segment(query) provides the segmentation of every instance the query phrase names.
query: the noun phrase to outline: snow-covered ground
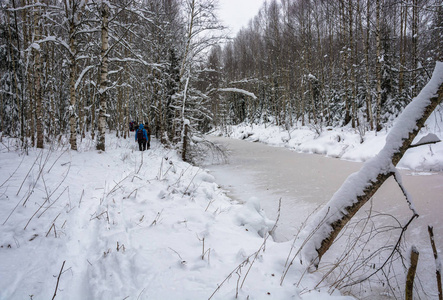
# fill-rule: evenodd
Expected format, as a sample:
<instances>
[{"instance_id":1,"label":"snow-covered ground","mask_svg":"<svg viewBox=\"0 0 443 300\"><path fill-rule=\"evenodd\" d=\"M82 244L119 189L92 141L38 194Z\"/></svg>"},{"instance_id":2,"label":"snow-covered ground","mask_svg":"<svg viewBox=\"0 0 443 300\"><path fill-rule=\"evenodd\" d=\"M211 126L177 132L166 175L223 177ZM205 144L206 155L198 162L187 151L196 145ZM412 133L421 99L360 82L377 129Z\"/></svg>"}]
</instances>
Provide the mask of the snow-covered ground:
<instances>
[{"instance_id":1,"label":"snow-covered ground","mask_svg":"<svg viewBox=\"0 0 443 300\"><path fill-rule=\"evenodd\" d=\"M106 153L96 151L90 139L84 139L77 152L69 150L65 144L47 145L45 150L29 149L28 155L17 149L14 140L3 137L0 146L0 299L51 299L55 294L55 299L209 299L234 299L238 292L238 299L351 299L336 292L332 297L326 290L309 292L320 278L315 274L303 274L304 269L295 259L282 284L281 280L292 246L292 242L276 243L267 234L275 222L266 217L257 202L251 201L245 204L240 204L228 198L206 171L182 162L175 152L163 148L153 140L152 149L143 153L138 151L133 139L117 139L113 133L107 135Z\"/></svg>"}]
</instances>

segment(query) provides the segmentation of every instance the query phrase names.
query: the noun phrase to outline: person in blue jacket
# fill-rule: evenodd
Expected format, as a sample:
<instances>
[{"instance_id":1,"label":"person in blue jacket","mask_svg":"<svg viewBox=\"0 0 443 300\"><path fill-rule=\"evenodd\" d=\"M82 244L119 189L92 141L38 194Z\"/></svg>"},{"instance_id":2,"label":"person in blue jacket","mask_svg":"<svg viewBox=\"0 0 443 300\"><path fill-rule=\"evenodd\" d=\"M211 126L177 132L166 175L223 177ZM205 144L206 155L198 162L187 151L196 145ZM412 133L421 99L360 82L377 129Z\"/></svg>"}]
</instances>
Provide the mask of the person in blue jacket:
<instances>
[{"instance_id":1,"label":"person in blue jacket","mask_svg":"<svg viewBox=\"0 0 443 300\"><path fill-rule=\"evenodd\" d=\"M139 150L142 151L146 150L148 136L143 124L140 124L138 129L136 130L135 135L135 141L138 142L139 146Z\"/></svg>"}]
</instances>

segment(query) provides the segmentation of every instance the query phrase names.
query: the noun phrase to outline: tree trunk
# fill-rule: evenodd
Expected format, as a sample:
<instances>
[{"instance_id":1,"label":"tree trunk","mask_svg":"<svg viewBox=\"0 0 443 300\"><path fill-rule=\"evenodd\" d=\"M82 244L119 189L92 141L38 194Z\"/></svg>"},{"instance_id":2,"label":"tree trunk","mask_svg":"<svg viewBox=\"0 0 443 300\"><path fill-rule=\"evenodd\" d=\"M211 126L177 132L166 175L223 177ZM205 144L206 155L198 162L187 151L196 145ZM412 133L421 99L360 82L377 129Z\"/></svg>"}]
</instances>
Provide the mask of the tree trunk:
<instances>
[{"instance_id":1,"label":"tree trunk","mask_svg":"<svg viewBox=\"0 0 443 300\"><path fill-rule=\"evenodd\" d=\"M380 124L381 106L381 82L382 78L381 67L381 37L380 14L380 0L377 0L376 3L376 58L376 66L377 88L377 93L376 114L376 118L375 123L376 131L380 131L382 129Z\"/></svg>"},{"instance_id":2,"label":"tree trunk","mask_svg":"<svg viewBox=\"0 0 443 300\"><path fill-rule=\"evenodd\" d=\"M412 9L412 50L413 70L412 74L413 82L412 80L413 86L413 94L415 95L417 92L418 84L418 80L417 80L419 72L417 69L419 64L417 63L419 62L418 57L418 22L419 24L418 0L413 0Z\"/></svg>"},{"instance_id":3,"label":"tree trunk","mask_svg":"<svg viewBox=\"0 0 443 300\"><path fill-rule=\"evenodd\" d=\"M109 46L108 41L108 19L109 9L106 3L102 3L101 11L102 17L101 40L101 59L100 78L99 101L99 112L98 129L97 144L96 148L99 150L105 151L105 134L107 119L107 105L108 69L108 50Z\"/></svg>"},{"instance_id":4,"label":"tree trunk","mask_svg":"<svg viewBox=\"0 0 443 300\"><path fill-rule=\"evenodd\" d=\"M352 96L350 100L350 105L352 110L351 117L351 124L352 128L356 128L357 116L357 111L356 102L357 94L356 85L355 64L356 56L354 56L356 48L354 45L353 19L353 15L352 13L354 9L352 5L352 1L348 1L348 15L349 21L348 19L349 41L349 49L348 53L349 61L349 66L351 78L350 82L352 87Z\"/></svg>"},{"instance_id":5,"label":"tree trunk","mask_svg":"<svg viewBox=\"0 0 443 300\"><path fill-rule=\"evenodd\" d=\"M401 21L400 28L400 42L399 46L400 54L399 52L400 57L399 70L398 88L399 96L401 97L403 93L404 85L404 66L406 59L405 60L406 55L405 51L406 47L406 38L407 16L407 7L406 3L401 6L400 11L401 9L400 20Z\"/></svg>"},{"instance_id":6,"label":"tree trunk","mask_svg":"<svg viewBox=\"0 0 443 300\"><path fill-rule=\"evenodd\" d=\"M21 117L21 110L19 98L18 79L17 81L18 76L16 68L16 61L13 49L13 41L11 32L10 19L9 13L10 12L6 11L7 20L8 26L7 25L8 31L8 43L7 47L9 54L13 72L12 76L14 80L14 84L10 86L10 93L15 96L15 100L19 119L23 126L23 121ZM20 54L20 47L19 40L17 37L17 47ZM23 140L23 131L21 131L22 142ZM15 23L16 27L17 18L15 16L14 21L15 19ZM15 1L13 1L14 5L14 9L15 7ZM16 14L14 10L14 12L14 17ZM13 91L13 86L14 86L14 90ZM2 117L2 121L3 123L3 119ZM19 59L20 61L20 56Z\"/></svg>"},{"instance_id":7,"label":"tree trunk","mask_svg":"<svg viewBox=\"0 0 443 300\"><path fill-rule=\"evenodd\" d=\"M3 100L3 93L0 93L0 133L4 131L4 115L3 109L4 105ZM2 135L0 135L0 143L1 141Z\"/></svg>"},{"instance_id":8,"label":"tree trunk","mask_svg":"<svg viewBox=\"0 0 443 300\"><path fill-rule=\"evenodd\" d=\"M344 125L348 124L351 120L350 106L349 87L349 63L350 57L349 59L350 54L346 45L347 41L346 40L346 34L347 36L346 28L348 25L346 21L346 13L345 4L344 0L339 0L339 6L341 18L340 17L341 23L340 34L341 44L343 48L344 55L343 60L344 72L343 76L344 88L345 115L344 118Z\"/></svg>"},{"instance_id":9,"label":"tree trunk","mask_svg":"<svg viewBox=\"0 0 443 300\"><path fill-rule=\"evenodd\" d=\"M186 122L184 125L183 140L182 156L182 160L186 162L187 161L187 157L188 139L188 134L189 126Z\"/></svg>"},{"instance_id":10,"label":"tree trunk","mask_svg":"<svg viewBox=\"0 0 443 300\"><path fill-rule=\"evenodd\" d=\"M121 83L119 89L118 87L117 100L117 123L118 121L116 128L116 138L123 137L124 130L124 126L123 122L124 118L123 107L123 90L124 88Z\"/></svg>"},{"instance_id":11,"label":"tree trunk","mask_svg":"<svg viewBox=\"0 0 443 300\"><path fill-rule=\"evenodd\" d=\"M72 150L77 150L77 126L76 103L76 93L75 89L76 75L76 59L75 54L76 50L75 41L75 15L74 6L72 5L71 9L72 9L70 18L69 39L70 53L69 55L70 59L69 64L70 70L69 74L70 78L70 82L69 86L70 90L70 104L69 111L70 117L69 121L70 125L70 144ZM68 7L65 9L68 11Z\"/></svg>"},{"instance_id":12,"label":"tree trunk","mask_svg":"<svg viewBox=\"0 0 443 300\"><path fill-rule=\"evenodd\" d=\"M35 88L36 114L37 144L37 148L43 149L43 128L42 121L43 123L42 106L42 100L41 77L42 71L40 51L40 44L37 50L36 48L33 49L35 62L35 67L34 80ZM40 23L39 25L40 18L39 7L35 7L34 16L34 35L35 33L34 41L41 39L40 28ZM31 130L32 135L33 134L34 130ZM39 1L37 0L34 2L36 3Z\"/></svg>"},{"instance_id":13,"label":"tree trunk","mask_svg":"<svg viewBox=\"0 0 443 300\"><path fill-rule=\"evenodd\" d=\"M358 172L350 175L344 183L327 204L317 213L315 218L304 231L306 236L314 232L312 237L307 242L303 250L303 254L309 262L317 267L321 258L330 247L339 233L347 223L357 212L375 193L378 189L395 171L395 167L403 156L422 127L427 119L434 110L443 100L443 62L438 62L431 80L417 97L406 107L387 137L385 146L375 158L366 162ZM413 119L417 125L408 127Z\"/></svg>"},{"instance_id":14,"label":"tree trunk","mask_svg":"<svg viewBox=\"0 0 443 300\"><path fill-rule=\"evenodd\" d=\"M182 78L184 74L186 66L187 60L188 54L189 56L190 47L194 29L195 12L196 4L195 5L195 0L190 0L188 3L190 7L190 13L189 17L190 17L187 35L186 39L187 39L185 51L183 57L182 65L180 69L179 77Z\"/></svg>"},{"instance_id":15,"label":"tree trunk","mask_svg":"<svg viewBox=\"0 0 443 300\"><path fill-rule=\"evenodd\" d=\"M373 130L373 122L372 103L372 99L370 83L370 74L369 53L369 49L370 45L369 41L370 35L370 1L367 2L366 20L367 28L366 27L365 42L365 56L366 78L366 83L365 81L366 89L366 105L367 121L369 125L370 130Z\"/></svg>"}]
</instances>

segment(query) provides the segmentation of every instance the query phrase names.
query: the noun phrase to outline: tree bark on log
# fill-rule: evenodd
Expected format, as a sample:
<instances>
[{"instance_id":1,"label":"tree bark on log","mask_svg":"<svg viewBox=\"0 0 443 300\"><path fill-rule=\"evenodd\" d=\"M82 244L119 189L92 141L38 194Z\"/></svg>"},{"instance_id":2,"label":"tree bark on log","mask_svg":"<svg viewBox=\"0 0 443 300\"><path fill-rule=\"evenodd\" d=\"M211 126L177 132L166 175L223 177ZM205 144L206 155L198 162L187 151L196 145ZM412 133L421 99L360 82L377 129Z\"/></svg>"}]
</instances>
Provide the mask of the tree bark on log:
<instances>
[{"instance_id":1,"label":"tree bark on log","mask_svg":"<svg viewBox=\"0 0 443 300\"><path fill-rule=\"evenodd\" d=\"M331 246L338 235L347 223L358 211L375 193L388 178L396 172L395 168L430 115L443 100L443 63L438 61L430 81L420 93L405 109L388 135L385 146L376 157L366 162L358 172L350 175L340 188L326 205L316 215L313 220L304 230L303 235L309 239L306 243L302 252L302 259L317 267L322 257Z\"/></svg>"}]
</instances>

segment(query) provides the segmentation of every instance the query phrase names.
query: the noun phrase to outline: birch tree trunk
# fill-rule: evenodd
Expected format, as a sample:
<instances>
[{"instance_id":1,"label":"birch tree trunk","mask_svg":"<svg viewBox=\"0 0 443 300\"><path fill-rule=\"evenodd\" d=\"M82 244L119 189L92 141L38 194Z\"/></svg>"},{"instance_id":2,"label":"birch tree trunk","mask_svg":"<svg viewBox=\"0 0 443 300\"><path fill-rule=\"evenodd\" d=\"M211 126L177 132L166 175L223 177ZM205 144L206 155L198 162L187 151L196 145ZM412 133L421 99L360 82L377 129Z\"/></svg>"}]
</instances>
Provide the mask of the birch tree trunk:
<instances>
[{"instance_id":1,"label":"birch tree trunk","mask_svg":"<svg viewBox=\"0 0 443 300\"><path fill-rule=\"evenodd\" d=\"M369 53L369 49L370 45L369 41L370 37L370 1L368 1L366 5L367 5L366 12L366 26L367 26L364 41L365 39L365 59L366 83L365 81L366 89L366 102L367 120L368 121L370 130L373 130L373 122L372 103L372 99L370 83L370 74Z\"/></svg>"},{"instance_id":2,"label":"birch tree trunk","mask_svg":"<svg viewBox=\"0 0 443 300\"><path fill-rule=\"evenodd\" d=\"M420 93L406 108L397 120L387 137L385 146L376 157L366 162L358 172L350 175L344 183L327 204L316 215L311 223L305 228L303 235L307 236L312 235L307 241L303 249L303 256L308 262L318 267L321 258L330 247L342 229L358 211L375 193L388 178L396 172L395 168L430 115L443 99L443 62L437 62L432 78Z\"/></svg>"},{"instance_id":3,"label":"birch tree trunk","mask_svg":"<svg viewBox=\"0 0 443 300\"><path fill-rule=\"evenodd\" d=\"M70 125L70 144L72 150L77 150L77 126L76 103L76 93L75 89L76 75L76 61L75 30L75 6L72 0L69 1L70 5L69 5L67 0L65 0L66 11L66 15L70 17L69 24L69 40L70 52L69 54L70 60L69 64L70 70L69 74L70 78L70 104L69 111L70 117L69 121Z\"/></svg>"},{"instance_id":4,"label":"birch tree trunk","mask_svg":"<svg viewBox=\"0 0 443 300\"><path fill-rule=\"evenodd\" d=\"M400 43L399 48L400 54L399 52L400 58L399 75L398 84L398 88L400 96L403 94L404 84L404 67L406 59L406 55L405 51L406 47L406 39L407 17L407 0L405 0L406 3L401 6L400 21Z\"/></svg>"},{"instance_id":5,"label":"birch tree trunk","mask_svg":"<svg viewBox=\"0 0 443 300\"><path fill-rule=\"evenodd\" d=\"M31 120L29 114L26 110L27 109L26 105L33 96L31 75L33 66L29 66L23 70L23 76L22 97L20 106L21 114L21 125L22 141L24 144L25 138L29 137L29 125L25 122L26 118L30 124ZM32 16L29 12L29 9L22 9L22 18L24 21L22 25L23 35L23 49L28 49L32 41L32 32L31 30L33 21L32 20ZM31 4L30 0L22 0L22 6L27 6ZM27 61L26 55L24 53L19 55L24 62ZM16 30L18 33L18 28L16 14L14 14L16 19L15 22ZM14 7L15 10L15 1L13 1Z\"/></svg>"},{"instance_id":6,"label":"birch tree trunk","mask_svg":"<svg viewBox=\"0 0 443 300\"><path fill-rule=\"evenodd\" d=\"M196 3L195 5L195 0L190 0L189 2L190 10L189 17L190 17L187 35L186 39L187 39L185 51L183 57L182 65L180 69L179 78L182 78L184 74L186 68L187 58L189 54L190 50L191 41L193 36L194 28L195 13L195 9Z\"/></svg>"},{"instance_id":7,"label":"birch tree trunk","mask_svg":"<svg viewBox=\"0 0 443 300\"><path fill-rule=\"evenodd\" d=\"M117 100L117 118L116 133L116 138L123 137L124 128L123 123L124 118L123 105L123 90L124 88L122 84L121 83L119 89L118 87Z\"/></svg>"},{"instance_id":8,"label":"birch tree trunk","mask_svg":"<svg viewBox=\"0 0 443 300\"><path fill-rule=\"evenodd\" d=\"M418 51L418 29L419 17L418 4L419 6L418 0L413 0L412 3L412 50L413 70L412 74L413 82L412 80L413 86L413 94L415 95L417 91L418 86L418 82L417 78L419 75L418 66L419 68Z\"/></svg>"},{"instance_id":9,"label":"birch tree trunk","mask_svg":"<svg viewBox=\"0 0 443 300\"><path fill-rule=\"evenodd\" d=\"M43 123L42 106L41 75L42 71L40 51L40 44L38 47L34 47L33 52L34 52L35 68L34 78L35 90L36 112L37 141L37 148L41 149L44 147L43 142L43 128L42 121ZM39 7L35 7L34 14L34 35L35 33L34 41L41 39L39 20L40 22L40 16ZM38 3L38 0L35 0L35 3ZM33 134L33 130L31 130L31 134Z\"/></svg>"},{"instance_id":10,"label":"birch tree trunk","mask_svg":"<svg viewBox=\"0 0 443 300\"><path fill-rule=\"evenodd\" d=\"M13 50L13 40L10 25L10 19L9 12L6 12L7 20L8 24L7 29L8 27L8 40L9 42L7 47L12 65L14 84L14 91L11 84L10 89L11 94L15 95L15 104L16 102L18 116L21 124L21 133L22 143L24 137L23 124L22 111L19 98L19 87L17 78L18 76L16 68L16 61L15 56ZM15 10L14 13L15 27L17 31L17 20ZM20 45L18 37L17 40L17 48L19 51L19 56L20 54ZM13 1L14 9L15 9L15 1ZM20 61L20 57L18 58ZM2 120L3 123L3 117Z\"/></svg>"},{"instance_id":11,"label":"birch tree trunk","mask_svg":"<svg viewBox=\"0 0 443 300\"><path fill-rule=\"evenodd\" d=\"M354 56L356 50L356 46L354 46L353 18L353 14L352 13L354 9L353 4L352 6L352 1L348 1L348 10L349 42L349 64L351 80L351 84L352 96L350 100L350 104L352 111L351 116L351 120L352 128L356 128L357 118L357 107L356 100L357 96L355 67L356 65L356 55Z\"/></svg>"},{"instance_id":12,"label":"birch tree trunk","mask_svg":"<svg viewBox=\"0 0 443 300\"><path fill-rule=\"evenodd\" d=\"M108 86L108 50L109 46L108 41L108 21L109 9L107 5L102 1L101 8L102 21L101 34L101 60L100 77L99 100L99 111L98 128L97 145L95 149L105 151L105 133L107 118L106 111L107 113L107 92L106 90Z\"/></svg>"},{"instance_id":13,"label":"birch tree trunk","mask_svg":"<svg viewBox=\"0 0 443 300\"><path fill-rule=\"evenodd\" d=\"M380 14L380 0L377 0L376 3L376 67L377 89L377 96L376 111L376 115L375 126L377 132L381 130L380 118L381 112L381 82L382 78L381 69L381 37Z\"/></svg>"},{"instance_id":14,"label":"birch tree trunk","mask_svg":"<svg viewBox=\"0 0 443 300\"><path fill-rule=\"evenodd\" d=\"M351 120L351 112L350 114L351 109L349 93L349 72L350 74L349 65L350 57L351 53L348 51L348 47L346 47L346 37L348 33L346 29L348 25L346 21L346 11L345 4L344 0L340 0L339 2L340 16L341 14L340 23L340 34L341 44L343 47L344 56L342 61L344 68L343 80L344 82L344 96L345 108L344 125L348 124Z\"/></svg>"}]
</instances>

